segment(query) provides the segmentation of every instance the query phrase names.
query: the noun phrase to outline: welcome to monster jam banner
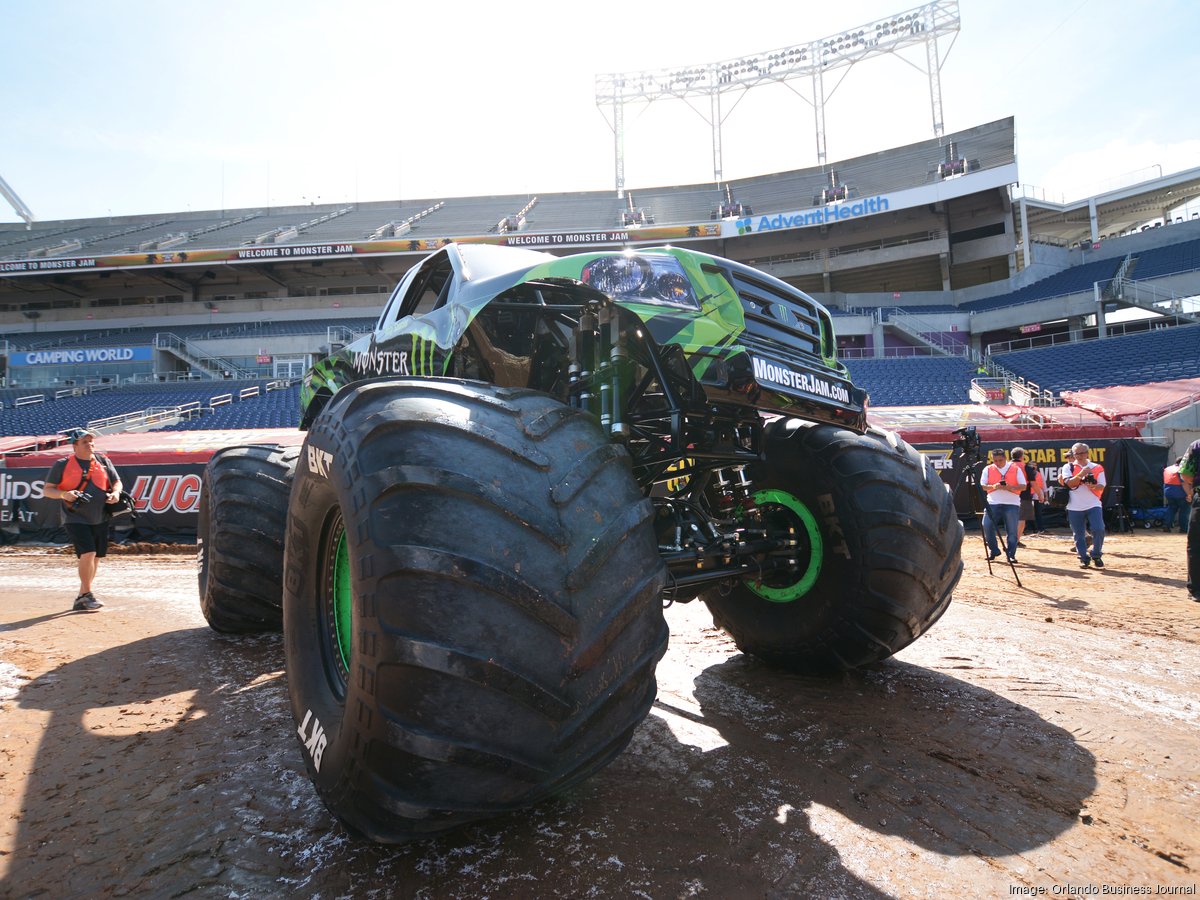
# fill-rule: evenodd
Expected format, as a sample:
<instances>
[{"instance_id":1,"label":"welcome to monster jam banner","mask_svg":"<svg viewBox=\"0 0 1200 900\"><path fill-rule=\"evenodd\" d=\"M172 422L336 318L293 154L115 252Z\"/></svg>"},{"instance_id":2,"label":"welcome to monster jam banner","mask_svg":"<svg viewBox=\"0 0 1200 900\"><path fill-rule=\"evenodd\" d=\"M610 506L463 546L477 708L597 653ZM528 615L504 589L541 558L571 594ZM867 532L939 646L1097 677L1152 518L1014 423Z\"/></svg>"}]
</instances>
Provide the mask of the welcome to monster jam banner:
<instances>
[{"instance_id":1,"label":"welcome to monster jam banner","mask_svg":"<svg viewBox=\"0 0 1200 900\"><path fill-rule=\"evenodd\" d=\"M1103 439L1089 438L1090 460L1103 466L1107 485L1102 501L1107 509L1119 502L1128 509L1147 509L1162 505L1162 470L1167 464L1167 449L1128 439ZM962 453L950 443L914 445L940 474L944 482L955 491L955 504L960 517L966 518L982 510L986 498L981 490L972 495ZM1058 473L1069 458L1069 451L1076 438L1065 438L1060 440L1022 441L1018 443L1004 444L984 441L980 446L976 475L980 475L992 449L1011 451L1014 446L1022 446L1026 452L1026 461L1040 470L1048 487L1058 484ZM1051 513L1051 524L1058 524L1054 519L1065 521L1065 517Z\"/></svg>"},{"instance_id":2,"label":"welcome to monster jam banner","mask_svg":"<svg viewBox=\"0 0 1200 900\"><path fill-rule=\"evenodd\" d=\"M722 236L722 222L607 230L585 230L539 233L526 232L498 235L448 236L418 239L361 241L315 244L286 244L216 249L184 250L102 256L0 261L0 274L16 276L58 271L98 270L115 268L130 269L188 264L251 263L275 260L317 259L360 256L431 252L449 243L479 243L504 246L539 248L640 243L665 243L687 239L718 238Z\"/></svg>"}]
</instances>

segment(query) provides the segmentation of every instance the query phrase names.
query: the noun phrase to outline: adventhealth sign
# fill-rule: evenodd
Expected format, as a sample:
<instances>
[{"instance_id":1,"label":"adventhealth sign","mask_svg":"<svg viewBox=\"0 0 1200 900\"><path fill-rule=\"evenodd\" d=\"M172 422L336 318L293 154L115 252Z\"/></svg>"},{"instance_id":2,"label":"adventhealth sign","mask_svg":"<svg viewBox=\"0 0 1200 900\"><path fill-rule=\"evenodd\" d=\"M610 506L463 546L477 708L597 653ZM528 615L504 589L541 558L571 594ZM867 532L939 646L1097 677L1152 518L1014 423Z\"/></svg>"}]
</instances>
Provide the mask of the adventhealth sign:
<instances>
[{"instance_id":1,"label":"adventhealth sign","mask_svg":"<svg viewBox=\"0 0 1200 900\"><path fill-rule=\"evenodd\" d=\"M742 234L819 225L888 211L890 207L888 198L878 195L873 197L851 202L840 202L819 208L771 216L747 217L737 221L737 233Z\"/></svg>"},{"instance_id":2,"label":"adventhealth sign","mask_svg":"<svg viewBox=\"0 0 1200 900\"><path fill-rule=\"evenodd\" d=\"M153 348L147 347L99 348L18 352L10 355L9 362L11 366L63 365L78 364L140 362L153 360Z\"/></svg>"},{"instance_id":3,"label":"adventhealth sign","mask_svg":"<svg viewBox=\"0 0 1200 900\"><path fill-rule=\"evenodd\" d=\"M957 177L874 196L839 201L823 206L771 215L749 216L736 219L726 219L721 222L721 236L725 239L742 235L819 226L885 213L920 207L1004 186L1018 182L1015 162Z\"/></svg>"}]
</instances>

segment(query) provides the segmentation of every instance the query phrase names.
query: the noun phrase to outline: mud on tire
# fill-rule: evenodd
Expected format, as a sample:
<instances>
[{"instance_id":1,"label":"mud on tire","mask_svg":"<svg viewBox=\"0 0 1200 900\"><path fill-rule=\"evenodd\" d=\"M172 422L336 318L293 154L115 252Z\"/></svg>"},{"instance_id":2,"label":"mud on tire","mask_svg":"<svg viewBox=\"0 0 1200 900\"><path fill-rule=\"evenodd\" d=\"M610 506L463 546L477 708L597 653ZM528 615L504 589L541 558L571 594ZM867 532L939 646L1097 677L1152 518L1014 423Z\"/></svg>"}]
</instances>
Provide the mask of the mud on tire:
<instances>
[{"instance_id":1,"label":"mud on tire","mask_svg":"<svg viewBox=\"0 0 1200 900\"><path fill-rule=\"evenodd\" d=\"M216 631L230 633L278 632L282 626L282 594L283 548L288 500L299 449L262 445L227 447L214 453L207 465L200 497L197 534L198 572L201 609L210 626Z\"/></svg>"},{"instance_id":2,"label":"mud on tire","mask_svg":"<svg viewBox=\"0 0 1200 900\"><path fill-rule=\"evenodd\" d=\"M659 596L665 577L650 525L653 510L633 479L625 450L606 441L595 420L542 394L445 379L380 379L344 388L313 423L292 492L285 559L284 633L291 704L309 773L326 805L348 825L378 842L400 842L529 805L592 774L623 750L656 695L654 671L668 639Z\"/></svg>"},{"instance_id":3,"label":"mud on tire","mask_svg":"<svg viewBox=\"0 0 1200 900\"><path fill-rule=\"evenodd\" d=\"M828 425L816 425L796 420L779 420L768 429L764 460L753 477L757 496L776 528L793 527L798 537L798 575L772 582L753 578L711 589L702 595L718 626L728 631L742 651L799 672L852 668L885 659L917 639L944 613L961 573L962 526L941 480L917 452L898 437L874 428L864 436Z\"/></svg>"}]
</instances>

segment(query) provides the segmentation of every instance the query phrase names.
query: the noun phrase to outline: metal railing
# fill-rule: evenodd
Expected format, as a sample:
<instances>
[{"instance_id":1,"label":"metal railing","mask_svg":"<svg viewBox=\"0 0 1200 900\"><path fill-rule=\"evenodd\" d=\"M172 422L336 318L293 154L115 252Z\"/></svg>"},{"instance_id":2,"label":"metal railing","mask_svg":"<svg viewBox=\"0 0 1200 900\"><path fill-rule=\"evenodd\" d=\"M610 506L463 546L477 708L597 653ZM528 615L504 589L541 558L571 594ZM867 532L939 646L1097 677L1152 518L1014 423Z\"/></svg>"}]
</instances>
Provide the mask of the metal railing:
<instances>
[{"instance_id":1,"label":"metal railing","mask_svg":"<svg viewBox=\"0 0 1200 900\"><path fill-rule=\"evenodd\" d=\"M901 307L879 308L876 321L881 324L885 321L924 343L946 356L955 357L965 357L969 348L969 341L956 341L946 338L944 332L936 326L918 317L905 312Z\"/></svg>"},{"instance_id":2,"label":"metal railing","mask_svg":"<svg viewBox=\"0 0 1200 900\"><path fill-rule=\"evenodd\" d=\"M225 372L239 378L256 378L256 373L242 369L227 359L209 355L197 346L172 333L160 332L155 335L153 345L157 349L171 352L194 367L200 369L215 379L225 378Z\"/></svg>"}]
</instances>

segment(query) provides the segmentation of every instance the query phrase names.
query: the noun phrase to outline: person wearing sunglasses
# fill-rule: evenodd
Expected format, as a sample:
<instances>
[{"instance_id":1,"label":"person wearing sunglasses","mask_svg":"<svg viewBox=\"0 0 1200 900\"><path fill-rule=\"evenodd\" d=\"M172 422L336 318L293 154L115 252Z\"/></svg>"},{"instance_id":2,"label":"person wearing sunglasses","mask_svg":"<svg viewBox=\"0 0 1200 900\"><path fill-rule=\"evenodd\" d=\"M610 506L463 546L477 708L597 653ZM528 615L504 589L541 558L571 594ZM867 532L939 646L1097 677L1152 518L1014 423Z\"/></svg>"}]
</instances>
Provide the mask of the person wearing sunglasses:
<instances>
[{"instance_id":1,"label":"person wearing sunglasses","mask_svg":"<svg viewBox=\"0 0 1200 900\"><path fill-rule=\"evenodd\" d=\"M1059 483L1071 489L1066 509L1081 567L1086 568L1093 565L1097 568L1104 568L1103 558L1104 524L1101 498L1104 492L1106 481L1103 467L1089 460L1090 449L1086 443L1076 442L1070 449L1071 460L1064 464L1059 474ZM1092 534L1092 547L1089 555L1086 536L1089 528Z\"/></svg>"}]
</instances>

